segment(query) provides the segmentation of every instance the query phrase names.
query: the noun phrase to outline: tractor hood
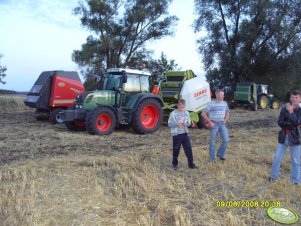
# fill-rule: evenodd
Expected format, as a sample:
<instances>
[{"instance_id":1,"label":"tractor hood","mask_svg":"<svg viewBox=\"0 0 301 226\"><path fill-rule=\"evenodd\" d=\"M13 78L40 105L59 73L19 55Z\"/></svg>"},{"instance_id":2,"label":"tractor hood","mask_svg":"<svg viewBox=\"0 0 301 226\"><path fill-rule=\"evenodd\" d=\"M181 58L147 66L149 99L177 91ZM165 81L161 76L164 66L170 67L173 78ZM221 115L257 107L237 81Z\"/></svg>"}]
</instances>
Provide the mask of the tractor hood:
<instances>
[{"instance_id":1,"label":"tractor hood","mask_svg":"<svg viewBox=\"0 0 301 226\"><path fill-rule=\"evenodd\" d=\"M97 90L95 91L88 92L81 94L80 93L77 97L76 106L78 108L82 108L86 110L89 110L94 108L98 106L96 105L114 105L115 103L115 99L116 93L115 91L107 90Z\"/></svg>"}]
</instances>

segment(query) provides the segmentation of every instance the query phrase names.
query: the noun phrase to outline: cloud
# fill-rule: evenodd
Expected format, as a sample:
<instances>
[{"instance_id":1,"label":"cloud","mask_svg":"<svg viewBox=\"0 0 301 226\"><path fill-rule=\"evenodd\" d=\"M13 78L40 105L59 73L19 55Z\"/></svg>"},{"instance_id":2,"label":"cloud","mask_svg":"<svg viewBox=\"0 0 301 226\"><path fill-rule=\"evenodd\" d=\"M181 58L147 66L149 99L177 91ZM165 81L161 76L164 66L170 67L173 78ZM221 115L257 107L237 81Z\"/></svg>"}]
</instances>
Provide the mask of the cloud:
<instances>
[{"instance_id":1,"label":"cloud","mask_svg":"<svg viewBox=\"0 0 301 226\"><path fill-rule=\"evenodd\" d=\"M7 76L5 79L6 83L4 87L0 86L0 88L10 89L20 91L28 91L40 73L46 70L55 70L59 69L66 70L77 70L77 66L71 59L71 55L74 49L79 49L81 45L85 40L88 35L86 31L80 27L80 20L76 16L72 16L72 9L78 5L75 1L61 1L57 0L51 1L41 0L37 1L19 0L21 1L9 0L0 0L0 25L2 32L0 39L0 51L4 56L1 63L7 67Z\"/></svg>"},{"instance_id":2,"label":"cloud","mask_svg":"<svg viewBox=\"0 0 301 226\"><path fill-rule=\"evenodd\" d=\"M78 16L73 15L73 10L78 4L76 0L70 0L66 1L56 0L48 1L50 0L5 0L0 2L0 14L4 14L8 15L21 17L34 20L40 22L50 24L54 24L64 28L80 28L80 20Z\"/></svg>"}]
</instances>

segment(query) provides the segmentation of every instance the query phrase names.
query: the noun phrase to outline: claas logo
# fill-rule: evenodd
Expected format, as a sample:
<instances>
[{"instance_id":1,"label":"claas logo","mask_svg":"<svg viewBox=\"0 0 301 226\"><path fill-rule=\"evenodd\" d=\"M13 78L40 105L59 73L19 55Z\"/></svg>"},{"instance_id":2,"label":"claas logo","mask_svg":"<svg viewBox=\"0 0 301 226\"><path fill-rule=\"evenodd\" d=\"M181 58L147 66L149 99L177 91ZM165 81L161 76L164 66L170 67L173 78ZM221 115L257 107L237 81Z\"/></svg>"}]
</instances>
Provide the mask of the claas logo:
<instances>
[{"instance_id":1,"label":"claas logo","mask_svg":"<svg viewBox=\"0 0 301 226\"><path fill-rule=\"evenodd\" d=\"M195 93L194 92L194 96L195 98L204 94L207 93L207 89L204 89L199 91Z\"/></svg>"}]
</instances>

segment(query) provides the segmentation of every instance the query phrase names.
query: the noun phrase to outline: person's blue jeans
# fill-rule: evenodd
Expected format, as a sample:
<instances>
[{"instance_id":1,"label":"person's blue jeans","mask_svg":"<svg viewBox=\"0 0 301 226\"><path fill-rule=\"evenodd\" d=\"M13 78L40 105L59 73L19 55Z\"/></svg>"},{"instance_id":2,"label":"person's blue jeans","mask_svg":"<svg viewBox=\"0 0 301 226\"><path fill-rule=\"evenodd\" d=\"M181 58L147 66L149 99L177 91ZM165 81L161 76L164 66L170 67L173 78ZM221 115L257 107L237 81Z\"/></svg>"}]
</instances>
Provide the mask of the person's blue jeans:
<instances>
[{"instance_id":1,"label":"person's blue jeans","mask_svg":"<svg viewBox=\"0 0 301 226\"><path fill-rule=\"evenodd\" d=\"M210 142L209 151L210 161L214 161L215 159L215 149L217 134L219 133L221 136L222 142L217 152L217 155L221 157L224 157L229 140L228 131L226 126L224 122L213 122L215 123L215 127L214 128L210 128Z\"/></svg>"},{"instance_id":2,"label":"person's blue jeans","mask_svg":"<svg viewBox=\"0 0 301 226\"><path fill-rule=\"evenodd\" d=\"M283 144L278 143L275 153L273 162L272 166L271 177L275 179L279 178L280 166L282 161L284 157L287 147L289 147L291 156L291 177L292 183L300 183L300 156L300 152L301 146L299 145L293 146L289 146L288 143L288 136L286 136L285 143Z\"/></svg>"}]
</instances>

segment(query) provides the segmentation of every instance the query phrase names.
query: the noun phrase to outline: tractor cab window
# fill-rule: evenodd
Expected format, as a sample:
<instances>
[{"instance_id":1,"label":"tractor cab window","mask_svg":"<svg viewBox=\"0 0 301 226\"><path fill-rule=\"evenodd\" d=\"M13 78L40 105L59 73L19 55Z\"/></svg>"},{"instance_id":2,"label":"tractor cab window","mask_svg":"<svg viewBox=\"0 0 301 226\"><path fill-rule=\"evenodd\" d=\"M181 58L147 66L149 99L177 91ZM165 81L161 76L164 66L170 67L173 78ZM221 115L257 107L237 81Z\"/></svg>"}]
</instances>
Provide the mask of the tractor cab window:
<instances>
[{"instance_id":1,"label":"tractor cab window","mask_svg":"<svg viewBox=\"0 0 301 226\"><path fill-rule=\"evenodd\" d=\"M268 85L258 85L257 89L257 93L263 93L268 94Z\"/></svg>"},{"instance_id":2,"label":"tractor cab window","mask_svg":"<svg viewBox=\"0 0 301 226\"><path fill-rule=\"evenodd\" d=\"M149 76L142 76L140 77L141 85L141 91L143 92L147 92L151 91L149 89L150 84L149 83Z\"/></svg>"},{"instance_id":3,"label":"tractor cab window","mask_svg":"<svg viewBox=\"0 0 301 226\"><path fill-rule=\"evenodd\" d=\"M129 92L140 92L141 88L140 87L140 80L139 75L132 74L128 74L127 77L127 81L124 85L124 91Z\"/></svg>"},{"instance_id":4,"label":"tractor cab window","mask_svg":"<svg viewBox=\"0 0 301 226\"><path fill-rule=\"evenodd\" d=\"M109 76L105 78L104 85L104 89L107 90L118 90L120 86L121 76L120 74L110 74Z\"/></svg>"}]
</instances>

